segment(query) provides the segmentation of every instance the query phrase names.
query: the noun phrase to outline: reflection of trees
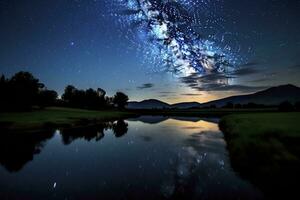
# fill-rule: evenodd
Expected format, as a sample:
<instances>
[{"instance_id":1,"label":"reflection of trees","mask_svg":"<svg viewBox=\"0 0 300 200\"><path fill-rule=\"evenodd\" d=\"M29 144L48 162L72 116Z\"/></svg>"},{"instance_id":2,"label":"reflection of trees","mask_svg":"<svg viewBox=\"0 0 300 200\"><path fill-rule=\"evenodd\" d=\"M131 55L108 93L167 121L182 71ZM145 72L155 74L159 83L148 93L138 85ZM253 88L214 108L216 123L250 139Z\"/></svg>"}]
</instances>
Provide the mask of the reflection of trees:
<instances>
[{"instance_id":1,"label":"reflection of trees","mask_svg":"<svg viewBox=\"0 0 300 200\"><path fill-rule=\"evenodd\" d=\"M85 127L73 129L68 129L64 130L61 132L62 140L65 145L71 144L74 140L80 139L84 139L88 141L90 141L94 139L97 141L101 140L104 136L104 131L110 128L112 123L110 122L105 122L107 123L102 123L95 126Z\"/></svg>"},{"instance_id":2,"label":"reflection of trees","mask_svg":"<svg viewBox=\"0 0 300 200\"><path fill-rule=\"evenodd\" d=\"M61 132L63 143L66 145L70 144L74 141L78 139L83 139L89 141L93 140L98 141L102 139L105 136L104 131L108 129L111 129L116 137L120 137L126 134L128 130L128 124L123 120L119 120L115 123L111 122L107 122L99 124L95 126L85 127L73 129L68 129L64 130Z\"/></svg>"},{"instance_id":3,"label":"reflection of trees","mask_svg":"<svg viewBox=\"0 0 300 200\"><path fill-rule=\"evenodd\" d=\"M15 172L21 170L27 162L33 160L34 155L40 153L45 144L47 140L53 137L53 132L43 132L41 133L28 133L24 134L20 133L1 133L0 146L0 164L4 166L9 172Z\"/></svg>"},{"instance_id":4,"label":"reflection of trees","mask_svg":"<svg viewBox=\"0 0 300 200\"><path fill-rule=\"evenodd\" d=\"M127 133L128 129L128 124L123 120L118 120L117 122L112 125L112 129L114 133L115 136L117 137L121 137Z\"/></svg>"},{"instance_id":5,"label":"reflection of trees","mask_svg":"<svg viewBox=\"0 0 300 200\"><path fill-rule=\"evenodd\" d=\"M21 170L29 161L33 160L35 154L39 154L42 150L47 140L53 137L54 132L49 132L31 133L1 133L0 144L0 164L4 166L9 172L15 172ZM62 138L63 144L68 145L74 141L78 139L83 139L87 141L93 140L98 141L104 137L104 133L106 129L111 129L116 137L121 137L127 133L128 129L128 124L123 120L119 120L116 122L107 122L99 124L95 126L85 127L73 129L65 129L60 132Z\"/></svg>"}]
</instances>

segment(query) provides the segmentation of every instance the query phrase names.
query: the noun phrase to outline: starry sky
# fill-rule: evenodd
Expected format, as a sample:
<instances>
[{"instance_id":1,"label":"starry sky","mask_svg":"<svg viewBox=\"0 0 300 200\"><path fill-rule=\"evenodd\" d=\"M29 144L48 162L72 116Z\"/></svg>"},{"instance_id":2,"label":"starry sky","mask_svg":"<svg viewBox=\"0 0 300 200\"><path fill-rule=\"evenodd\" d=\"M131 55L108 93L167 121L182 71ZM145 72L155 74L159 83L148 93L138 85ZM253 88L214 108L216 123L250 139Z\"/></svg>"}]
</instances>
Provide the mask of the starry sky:
<instances>
[{"instance_id":1,"label":"starry sky","mask_svg":"<svg viewBox=\"0 0 300 200\"><path fill-rule=\"evenodd\" d=\"M151 98L156 98L171 103L186 101L194 101L203 102L227 96L254 92L272 86L290 83L300 86L300 0L174 0L39 0L0 0L0 73L10 76L20 70L31 72L51 89L57 90L61 95L67 83L83 89L101 87L111 95L118 91L122 91L129 95L131 100L141 100Z\"/></svg>"}]
</instances>

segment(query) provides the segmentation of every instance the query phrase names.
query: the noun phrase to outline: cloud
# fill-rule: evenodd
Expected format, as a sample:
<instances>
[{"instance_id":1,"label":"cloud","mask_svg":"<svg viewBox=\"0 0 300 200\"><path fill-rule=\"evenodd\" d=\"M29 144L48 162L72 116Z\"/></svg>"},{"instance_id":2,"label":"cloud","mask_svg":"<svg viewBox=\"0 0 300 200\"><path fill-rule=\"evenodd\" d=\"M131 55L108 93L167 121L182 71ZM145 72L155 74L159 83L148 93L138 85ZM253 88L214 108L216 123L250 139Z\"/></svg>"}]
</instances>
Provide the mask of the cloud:
<instances>
[{"instance_id":1,"label":"cloud","mask_svg":"<svg viewBox=\"0 0 300 200\"><path fill-rule=\"evenodd\" d=\"M261 78L248 81L251 82L256 83L259 82L263 82L270 81L273 79L265 77L263 78Z\"/></svg>"},{"instance_id":2,"label":"cloud","mask_svg":"<svg viewBox=\"0 0 300 200\"><path fill-rule=\"evenodd\" d=\"M300 69L300 64L295 64L290 66L287 68L294 69Z\"/></svg>"},{"instance_id":3,"label":"cloud","mask_svg":"<svg viewBox=\"0 0 300 200\"><path fill-rule=\"evenodd\" d=\"M137 89L141 89L140 90L144 89L148 89L154 87L154 84L152 83L146 83L142 85L137 87Z\"/></svg>"},{"instance_id":4,"label":"cloud","mask_svg":"<svg viewBox=\"0 0 300 200\"><path fill-rule=\"evenodd\" d=\"M161 94L163 95L159 95L159 97L170 97L170 95L166 94ZM171 96L172 96L172 95L171 94Z\"/></svg>"},{"instance_id":5,"label":"cloud","mask_svg":"<svg viewBox=\"0 0 300 200\"><path fill-rule=\"evenodd\" d=\"M193 89L199 91L231 91L244 93L249 92L251 92L267 88L268 87L262 86L252 86L236 84L234 85L229 84L229 79L233 79L237 77L237 75L239 75L243 74L243 75L256 73L256 70L252 70L246 69L248 70L243 70L235 72L230 75L223 74L219 73L211 74L200 76L196 74L193 74L189 76L181 78L181 81L186 84Z\"/></svg>"},{"instance_id":6,"label":"cloud","mask_svg":"<svg viewBox=\"0 0 300 200\"><path fill-rule=\"evenodd\" d=\"M234 76L244 76L256 74L260 72L261 71L256 68L252 67L244 67L239 69L238 69L235 71L231 73L230 74Z\"/></svg>"},{"instance_id":7,"label":"cloud","mask_svg":"<svg viewBox=\"0 0 300 200\"><path fill-rule=\"evenodd\" d=\"M162 91L158 93L162 94L175 94L175 92L167 91Z\"/></svg>"},{"instance_id":8,"label":"cloud","mask_svg":"<svg viewBox=\"0 0 300 200\"><path fill-rule=\"evenodd\" d=\"M253 86L243 85L235 84L237 85L219 84L207 84L203 86L194 87L193 89L195 89L199 91L231 91L244 93L249 92L255 92L259 90L265 89L268 87L264 86Z\"/></svg>"},{"instance_id":9,"label":"cloud","mask_svg":"<svg viewBox=\"0 0 300 200\"><path fill-rule=\"evenodd\" d=\"M180 95L184 96L201 96L202 94L188 93L184 93Z\"/></svg>"},{"instance_id":10,"label":"cloud","mask_svg":"<svg viewBox=\"0 0 300 200\"><path fill-rule=\"evenodd\" d=\"M203 84L207 83L218 82L221 80L227 80L233 78L237 78L234 76L229 76L224 74L218 73L214 73L216 74L211 74L200 76L198 74L194 74L184 77L181 78L181 81L186 84L187 84L191 87L194 87L201 83Z\"/></svg>"}]
</instances>

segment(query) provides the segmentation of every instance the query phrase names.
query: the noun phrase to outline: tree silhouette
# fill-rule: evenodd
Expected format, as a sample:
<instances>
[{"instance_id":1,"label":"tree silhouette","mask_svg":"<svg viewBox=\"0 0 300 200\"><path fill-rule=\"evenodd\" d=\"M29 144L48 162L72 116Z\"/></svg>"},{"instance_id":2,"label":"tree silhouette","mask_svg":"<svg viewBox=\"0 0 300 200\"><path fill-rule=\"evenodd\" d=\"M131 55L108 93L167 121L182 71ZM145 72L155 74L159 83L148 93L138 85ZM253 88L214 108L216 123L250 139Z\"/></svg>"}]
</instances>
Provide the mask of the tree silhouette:
<instances>
[{"instance_id":1,"label":"tree silhouette","mask_svg":"<svg viewBox=\"0 0 300 200\"><path fill-rule=\"evenodd\" d=\"M56 104L56 101L58 96L57 92L53 90L49 90L45 89L46 90L42 90L39 92L38 99L38 105L42 108L49 106L52 106Z\"/></svg>"},{"instance_id":2,"label":"tree silhouette","mask_svg":"<svg viewBox=\"0 0 300 200\"><path fill-rule=\"evenodd\" d=\"M296 111L300 111L300 101L299 101L295 103L295 107L294 105Z\"/></svg>"},{"instance_id":3,"label":"tree silhouette","mask_svg":"<svg viewBox=\"0 0 300 200\"><path fill-rule=\"evenodd\" d=\"M63 93L62 98L67 104L72 105L73 101L72 103L74 96L74 95L76 88L74 86L70 85L66 86L66 87L64 91L64 95Z\"/></svg>"},{"instance_id":4,"label":"tree silhouette","mask_svg":"<svg viewBox=\"0 0 300 200\"><path fill-rule=\"evenodd\" d=\"M283 102L279 105L278 110L279 108L279 111L287 112L295 110L294 109L294 107L290 102L286 101L284 102Z\"/></svg>"},{"instance_id":5,"label":"tree silhouette","mask_svg":"<svg viewBox=\"0 0 300 200\"><path fill-rule=\"evenodd\" d=\"M30 73L21 71L21 72L16 73L11 79L7 80L6 80L4 76L2 75L0 79L0 87L1 93L3 96L3 100L1 100L1 105L2 109L0 110L30 110L32 106L37 104L38 100L39 93L42 88L44 88L44 85Z\"/></svg>"},{"instance_id":6,"label":"tree silhouette","mask_svg":"<svg viewBox=\"0 0 300 200\"><path fill-rule=\"evenodd\" d=\"M90 88L86 90L79 90L73 86L72 85L68 85L65 89L64 93L62 96L62 98L66 106L73 107L88 109L95 109L93 110L108 108L111 106L111 98L104 96L106 95L106 91L100 88L96 90Z\"/></svg>"},{"instance_id":7,"label":"tree silhouette","mask_svg":"<svg viewBox=\"0 0 300 200\"><path fill-rule=\"evenodd\" d=\"M111 108L116 105L120 108L124 108L127 103L128 99L127 95L123 93L119 92L113 97L106 97L106 91L98 87L97 90L90 88L86 90L80 90L72 85L68 85L65 89L61 99L59 100L57 99L58 95L56 91L46 89L44 85L30 73L21 71L17 73L12 77L10 79L6 79L4 75L0 75L0 92L1 96L0 101L0 111L11 111L13 110L18 111L23 110L21 111L30 110L34 106L38 106L42 108L49 106L65 106L77 108L98 110Z\"/></svg>"},{"instance_id":8,"label":"tree silhouette","mask_svg":"<svg viewBox=\"0 0 300 200\"><path fill-rule=\"evenodd\" d=\"M128 103L129 98L128 97L127 95L121 92L117 92L114 97L113 99L113 103L120 109L123 109Z\"/></svg>"},{"instance_id":9,"label":"tree silhouette","mask_svg":"<svg viewBox=\"0 0 300 200\"><path fill-rule=\"evenodd\" d=\"M225 106L222 107L224 108L234 108L234 104L231 102L227 102Z\"/></svg>"},{"instance_id":10,"label":"tree silhouette","mask_svg":"<svg viewBox=\"0 0 300 200\"><path fill-rule=\"evenodd\" d=\"M115 122L112 127L112 129L114 133L115 137L121 137L127 133L128 131L128 124L123 120L118 120L116 124Z\"/></svg>"}]
</instances>

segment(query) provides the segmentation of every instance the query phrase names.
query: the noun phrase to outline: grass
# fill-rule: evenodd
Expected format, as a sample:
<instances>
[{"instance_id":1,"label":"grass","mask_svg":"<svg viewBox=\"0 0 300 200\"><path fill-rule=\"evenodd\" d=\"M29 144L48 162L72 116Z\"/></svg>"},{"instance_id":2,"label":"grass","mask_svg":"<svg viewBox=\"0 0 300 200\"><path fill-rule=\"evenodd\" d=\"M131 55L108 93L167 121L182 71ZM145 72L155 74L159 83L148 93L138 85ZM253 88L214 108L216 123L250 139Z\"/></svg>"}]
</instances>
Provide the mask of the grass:
<instances>
[{"instance_id":1,"label":"grass","mask_svg":"<svg viewBox=\"0 0 300 200\"><path fill-rule=\"evenodd\" d=\"M227 116L222 119L223 123L225 123L226 127L231 135L241 134L241 136L249 137L258 136L264 135L270 132L278 132L281 136L288 137L300 137L300 128L299 124L300 120L300 113L298 112L281 113L263 113L241 114L236 114Z\"/></svg>"},{"instance_id":2,"label":"grass","mask_svg":"<svg viewBox=\"0 0 300 200\"><path fill-rule=\"evenodd\" d=\"M94 111L78 109L66 108L51 107L43 110L36 110L32 112L26 112L4 113L0 113L0 127L5 130L22 131L35 131L47 128L51 128L63 126L72 127L76 126L85 125L91 122L95 123L99 121L100 122L112 120L120 118L124 118L134 115L128 112L114 111Z\"/></svg>"},{"instance_id":3,"label":"grass","mask_svg":"<svg viewBox=\"0 0 300 200\"><path fill-rule=\"evenodd\" d=\"M233 168L242 176L249 180L266 192L268 197L272 198L281 193L283 196L288 193L294 192L297 185L297 181L296 177L300 175L300 123L300 113L294 112L288 113L262 113L240 114L235 114L223 117L219 124L221 129L224 133L227 143Z\"/></svg>"},{"instance_id":4,"label":"grass","mask_svg":"<svg viewBox=\"0 0 300 200\"><path fill-rule=\"evenodd\" d=\"M300 140L300 113L294 113L268 113L236 114L227 116L223 118L220 123L220 126L225 135L228 140L228 144L230 149L235 152L243 152L250 145L257 148L258 147L262 150L268 150L273 146L275 152L271 155L279 160L299 159L299 153L297 147L293 147L293 145L296 141Z\"/></svg>"},{"instance_id":5,"label":"grass","mask_svg":"<svg viewBox=\"0 0 300 200\"><path fill-rule=\"evenodd\" d=\"M114 110L114 111L109 110L105 111L95 111L78 109L66 108L55 107L51 107L43 110L35 110L31 112L0 113L0 129L8 131L23 131L29 132L41 130L49 128L68 127L73 127L90 125L103 121L108 121L112 119L121 118L125 118L129 116L146 115L180 116L187 116L210 117L219 117L230 114L235 113L263 112L273 112L273 109L238 109L240 110L232 109L203 109L171 110L138 110L122 111L122 112Z\"/></svg>"}]
</instances>

